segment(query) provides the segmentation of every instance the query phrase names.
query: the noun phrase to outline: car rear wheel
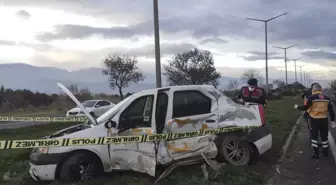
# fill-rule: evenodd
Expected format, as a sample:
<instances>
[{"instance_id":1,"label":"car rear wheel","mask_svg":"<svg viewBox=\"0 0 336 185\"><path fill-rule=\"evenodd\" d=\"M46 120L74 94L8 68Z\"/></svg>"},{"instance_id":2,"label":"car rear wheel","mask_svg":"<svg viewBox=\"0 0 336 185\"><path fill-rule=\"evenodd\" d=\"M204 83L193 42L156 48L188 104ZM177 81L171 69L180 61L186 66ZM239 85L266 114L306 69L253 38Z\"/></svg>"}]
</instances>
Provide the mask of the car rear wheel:
<instances>
[{"instance_id":1,"label":"car rear wheel","mask_svg":"<svg viewBox=\"0 0 336 185\"><path fill-rule=\"evenodd\" d=\"M229 163L234 166L243 166L248 164L251 158L251 151L249 145L247 141L243 140L239 137L234 135L228 135L223 137L220 147L220 153L223 158Z\"/></svg>"},{"instance_id":2,"label":"car rear wheel","mask_svg":"<svg viewBox=\"0 0 336 185\"><path fill-rule=\"evenodd\" d=\"M103 172L102 166L100 160L94 155L88 152L78 152L71 156L65 161L61 167L60 174L60 180L64 182L74 182L85 181L89 180L94 179L98 176Z\"/></svg>"}]
</instances>

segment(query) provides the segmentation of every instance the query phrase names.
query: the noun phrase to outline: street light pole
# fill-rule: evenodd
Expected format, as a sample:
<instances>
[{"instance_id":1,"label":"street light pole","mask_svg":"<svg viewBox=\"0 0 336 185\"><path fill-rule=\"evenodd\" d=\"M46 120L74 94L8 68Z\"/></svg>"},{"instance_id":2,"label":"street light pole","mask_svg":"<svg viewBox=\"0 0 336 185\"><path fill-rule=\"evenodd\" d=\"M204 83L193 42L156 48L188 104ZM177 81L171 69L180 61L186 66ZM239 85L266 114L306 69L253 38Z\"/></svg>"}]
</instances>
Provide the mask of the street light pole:
<instances>
[{"instance_id":1,"label":"street light pole","mask_svg":"<svg viewBox=\"0 0 336 185\"><path fill-rule=\"evenodd\" d=\"M302 67L304 66L298 66L300 69L300 80L301 84L303 84L302 79Z\"/></svg>"},{"instance_id":2,"label":"street light pole","mask_svg":"<svg viewBox=\"0 0 336 185\"><path fill-rule=\"evenodd\" d=\"M285 60L284 58L285 63L285 67L286 81L286 85L288 85L288 81L287 68L287 49L291 48L297 45L297 44L293 45L292 45L288 47L281 47L273 46L274 48L283 49L285 53Z\"/></svg>"},{"instance_id":3,"label":"street light pole","mask_svg":"<svg viewBox=\"0 0 336 185\"><path fill-rule=\"evenodd\" d=\"M305 71L303 72L304 76L304 86L306 86L307 88L306 83L306 72Z\"/></svg>"},{"instance_id":4,"label":"street light pole","mask_svg":"<svg viewBox=\"0 0 336 185\"><path fill-rule=\"evenodd\" d=\"M283 16L287 14L288 13L284 13L279 15L266 20L257 19L253 18L246 18L247 20L251 20L255 21L264 22L265 28L265 72L266 74L265 73L266 83L266 93L267 95L268 87L268 46L267 29L267 24L268 22L277 18L281 16Z\"/></svg>"},{"instance_id":5,"label":"street light pole","mask_svg":"<svg viewBox=\"0 0 336 185\"><path fill-rule=\"evenodd\" d=\"M297 68L296 61L300 59L302 57L295 59L291 60L294 61L295 69L295 82L299 82L297 80Z\"/></svg>"},{"instance_id":6,"label":"street light pole","mask_svg":"<svg viewBox=\"0 0 336 185\"><path fill-rule=\"evenodd\" d=\"M160 44L159 27L159 21L158 0L153 0L153 5L154 23L154 28L155 46L155 52L156 70L156 87L158 88L162 86L161 83L161 69L160 52Z\"/></svg>"}]
</instances>

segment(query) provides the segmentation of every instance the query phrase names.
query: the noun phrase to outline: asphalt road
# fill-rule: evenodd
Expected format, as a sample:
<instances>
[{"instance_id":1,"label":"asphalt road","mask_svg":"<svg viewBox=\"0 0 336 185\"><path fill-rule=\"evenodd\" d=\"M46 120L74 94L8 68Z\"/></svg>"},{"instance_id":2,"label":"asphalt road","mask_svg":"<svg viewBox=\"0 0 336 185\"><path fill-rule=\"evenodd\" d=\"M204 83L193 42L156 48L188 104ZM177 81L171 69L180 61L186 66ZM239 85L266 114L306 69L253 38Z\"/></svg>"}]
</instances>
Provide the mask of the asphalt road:
<instances>
[{"instance_id":1,"label":"asphalt road","mask_svg":"<svg viewBox=\"0 0 336 185\"><path fill-rule=\"evenodd\" d=\"M320 160L311 159L312 152L310 147L310 143L308 130L305 123L301 122L301 125L290 149L287 156L278 168L278 172L273 179L271 185L335 185L336 179L335 173L336 171L336 165L333 157L331 153L329 157L325 157L321 156Z\"/></svg>"},{"instance_id":2,"label":"asphalt road","mask_svg":"<svg viewBox=\"0 0 336 185\"><path fill-rule=\"evenodd\" d=\"M336 128L332 129L331 127L329 130L332 136L335 140L336 143ZM336 115L336 106L333 107L335 108L333 108Z\"/></svg>"},{"instance_id":3,"label":"asphalt road","mask_svg":"<svg viewBox=\"0 0 336 185\"><path fill-rule=\"evenodd\" d=\"M5 123L0 123L0 130L5 129L14 129L24 127L32 126L37 125L47 124L50 122L9 122ZM66 115L63 113L58 113L53 115L48 115L51 117L61 117Z\"/></svg>"}]
</instances>

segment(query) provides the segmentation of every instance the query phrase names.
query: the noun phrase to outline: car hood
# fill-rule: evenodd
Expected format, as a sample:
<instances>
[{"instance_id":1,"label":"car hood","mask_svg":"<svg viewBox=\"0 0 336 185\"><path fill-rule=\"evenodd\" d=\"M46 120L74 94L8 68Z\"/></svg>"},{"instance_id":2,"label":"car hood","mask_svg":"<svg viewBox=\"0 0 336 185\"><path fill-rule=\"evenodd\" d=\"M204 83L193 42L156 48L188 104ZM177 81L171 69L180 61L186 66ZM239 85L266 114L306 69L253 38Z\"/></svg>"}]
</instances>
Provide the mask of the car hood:
<instances>
[{"instance_id":1,"label":"car hood","mask_svg":"<svg viewBox=\"0 0 336 185\"><path fill-rule=\"evenodd\" d=\"M97 125L98 125L97 122L84 107L72 93L63 85L59 83L57 83L57 85L68 97L69 95L69 98L73 100L80 109L86 116L90 121L92 124Z\"/></svg>"},{"instance_id":2,"label":"car hood","mask_svg":"<svg viewBox=\"0 0 336 185\"><path fill-rule=\"evenodd\" d=\"M81 110L81 108L77 107L75 107L71 109L70 108L69 112L80 112ZM93 110L93 108L91 107L85 107L85 109L89 112Z\"/></svg>"},{"instance_id":3,"label":"car hood","mask_svg":"<svg viewBox=\"0 0 336 185\"><path fill-rule=\"evenodd\" d=\"M62 137L62 136L70 134L76 132L84 130L90 128L91 128L93 127L87 124L77 124L79 125L74 125L61 130L57 131L49 136L46 136L46 138L51 138Z\"/></svg>"}]
</instances>

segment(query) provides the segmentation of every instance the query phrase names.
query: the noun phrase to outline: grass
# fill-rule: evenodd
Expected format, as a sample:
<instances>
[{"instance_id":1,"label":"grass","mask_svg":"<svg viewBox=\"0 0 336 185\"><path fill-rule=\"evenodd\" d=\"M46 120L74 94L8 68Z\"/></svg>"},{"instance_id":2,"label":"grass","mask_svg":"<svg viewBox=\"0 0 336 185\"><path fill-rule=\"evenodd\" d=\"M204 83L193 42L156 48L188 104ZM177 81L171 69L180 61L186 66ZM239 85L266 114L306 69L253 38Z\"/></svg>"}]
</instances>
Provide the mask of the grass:
<instances>
[{"instance_id":1,"label":"grass","mask_svg":"<svg viewBox=\"0 0 336 185\"><path fill-rule=\"evenodd\" d=\"M38 109L30 110L18 111L12 112L0 113L1 116L15 116L19 117L26 116L48 116L56 114L65 113L63 110L59 110L56 108L47 108L43 109Z\"/></svg>"},{"instance_id":2,"label":"grass","mask_svg":"<svg viewBox=\"0 0 336 185\"><path fill-rule=\"evenodd\" d=\"M18 111L1 113L0 111L0 116L7 117L41 117L58 116L65 116L65 111L57 109L58 108L45 108L41 109L37 109ZM3 124L8 122L0 122L0 124Z\"/></svg>"},{"instance_id":3,"label":"grass","mask_svg":"<svg viewBox=\"0 0 336 185\"><path fill-rule=\"evenodd\" d=\"M178 169L165 179L159 183L163 185L169 184L184 185L199 185L203 184L210 185L219 185L223 184L238 185L259 185L264 183L269 177L272 170L280 155L281 148L289 134L293 125L301 112L293 110L293 104L299 104L303 101L298 98L288 97L282 100L270 101L266 109L267 122L272 131L273 137L273 146L271 150L263 155L258 164L242 167L235 167L229 166L225 167L222 173L218 176L216 180L207 182L203 180L203 175L199 166L189 166ZM27 161L30 153L30 149L15 149L17 150L0 151L0 184L5 185L38 185L30 179L27 173L29 166ZM12 130L0 130L0 140L5 139L29 139L42 137L62 128L69 126L69 124L63 123L52 123L54 124L36 126ZM78 184L89 185L97 185L95 184L105 185L109 184L146 185L153 183L153 178L146 175L133 172L117 172L106 174L101 178L94 181ZM3 181L2 178L5 172L11 172L12 179L9 181ZM60 185L57 181L49 183L51 185Z\"/></svg>"}]
</instances>

